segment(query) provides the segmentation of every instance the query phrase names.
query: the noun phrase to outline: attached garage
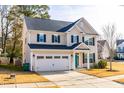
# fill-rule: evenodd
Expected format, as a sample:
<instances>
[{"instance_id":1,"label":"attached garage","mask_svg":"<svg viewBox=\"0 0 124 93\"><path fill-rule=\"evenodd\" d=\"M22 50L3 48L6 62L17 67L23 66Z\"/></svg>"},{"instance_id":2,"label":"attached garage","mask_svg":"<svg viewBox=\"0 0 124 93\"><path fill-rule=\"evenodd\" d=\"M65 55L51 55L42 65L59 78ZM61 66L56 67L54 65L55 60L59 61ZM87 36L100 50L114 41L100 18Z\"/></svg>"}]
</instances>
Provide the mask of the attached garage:
<instances>
[{"instance_id":1,"label":"attached garage","mask_svg":"<svg viewBox=\"0 0 124 93\"><path fill-rule=\"evenodd\" d=\"M69 70L69 67L70 63L69 65L70 60L69 55L61 54L35 54L35 56L36 56L33 64L31 65L35 65L35 71L54 71L65 70Z\"/></svg>"}]
</instances>

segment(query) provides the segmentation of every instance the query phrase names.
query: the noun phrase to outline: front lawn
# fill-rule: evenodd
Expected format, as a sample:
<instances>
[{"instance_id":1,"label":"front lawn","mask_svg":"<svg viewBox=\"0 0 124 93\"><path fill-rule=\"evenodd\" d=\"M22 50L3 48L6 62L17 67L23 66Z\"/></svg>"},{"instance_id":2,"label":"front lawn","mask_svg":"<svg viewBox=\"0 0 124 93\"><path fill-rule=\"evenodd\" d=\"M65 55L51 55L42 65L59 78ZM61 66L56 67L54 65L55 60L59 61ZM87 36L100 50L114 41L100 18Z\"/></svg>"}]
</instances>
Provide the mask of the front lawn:
<instances>
[{"instance_id":1,"label":"front lawn","mask_svg":"<svg viewBox=\"0 0 124 93\"><path fill-rule=\"evenodd\" d=\"M124 84L124 78L120 79L114 80L112 80L119 83Z\"/></svg>"},{"instance_id":2,"label":"front lawn","mask_svg":"<svg viewBox=\"0 0 124 93\"><path fill-rule=\"evenodd\" d=\"M27 83L42 82L48 82L49 80L42 76L34 72L27 72L19 71L15 71L4 69L0 69L0 84L10 84L17 83L15 84L23 83ZM11 73L12 73L16 74L16 78L15 79L11 79L9 78Z\"/></svg>"},{"instance_id":3,"label":"front lawn","mask_svg":"<svg viewBox=\"0 0 124 93\"><path fill-rule=\"evenodd\" d=\"M102 77L106 77L113 76L120 75L124 74L124 63L122 62L112 62L113 71L109 71L109 63L107 64L107 68L105 69L94 69L86 70L82 69L84 70L79 70L80 73L88 74L91 75L102 78Z\"/></svg>"}]
</instances>

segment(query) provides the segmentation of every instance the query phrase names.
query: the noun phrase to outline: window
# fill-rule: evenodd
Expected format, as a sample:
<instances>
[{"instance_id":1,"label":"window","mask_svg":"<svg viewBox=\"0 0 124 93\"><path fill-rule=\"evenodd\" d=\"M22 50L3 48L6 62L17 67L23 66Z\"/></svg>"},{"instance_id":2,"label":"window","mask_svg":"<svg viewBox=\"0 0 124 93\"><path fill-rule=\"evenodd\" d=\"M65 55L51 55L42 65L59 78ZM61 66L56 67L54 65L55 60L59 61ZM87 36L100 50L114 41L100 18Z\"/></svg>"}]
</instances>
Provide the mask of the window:
<instances>
[{"instance_id":1,"label":"window","mask_svg":"<svg viewBox=\"0 0 124 93\"><path fill-rule=\"evenodd\" d=\"M52 59L52 56L46 56L46 59Z\"/></svg>"},{"instance_id":2,"label":"window","mask_svg":"<svg viewBox=\"0 0 124 93\"><path fill-rule=\"evenodd\" d=\"M95 42L94 37L92 38L86 38L85 40L85 44L90 45L95 45Z\"/></svg>"},{"instance_id":3,"label":"window","mask_svg":"<svg viewBox=\"0 0 124 93\"><path fill-rule=\"evenodd\" d=\"M90 55L89 53L89 62L91 63L95 62L95 53L91 53ZM84 63L87 63L87 54L83 54L83 58L85 59L83 59Z\"/></svg>"},{"instance_id":4,"label":"window","mask_svg":"<svg viewBox=\"0 0 124 93\"><path fill-rule=\"evenodd\" d=\"M60 43L60 35L59 35L55 34L57 35L52 35L52 43Z\"/></svg>"},{"instance_id":5,"label":"window","mask_svg":"<svg viewBox=\"0 0 124 93\"><path fill-rule=\"evenodd\" d=\"M79 36L75 35L71 35L71 43L78 43L79 41Z\"/></svg>"},{"instance_id":6,"label":"window","mask_svg":"<svg viewBox=\"0 0 124 93\"><path fill-rule=\"evenodd\" d=\"M60 59L60 56L54 56L55 59Z\"/></svg>"},{"instance_id":7,"label":"window","mask_svg":"<svg viewBox=\"0 0 124 93\"><path fill-rule=\"evenodd\" d=\"M94 43L93 38L89 38L89 45L94 45Z\"/></svg>"},{"instance_id":8,"label":"window","mask_svg":"<svg viewBox=\"0 0 124 93\"><path fill-rule=\"evenodd\" d=\"M118 52L121 52L121 47L118 47Z\"/></svg>"},{"instance_id":9,"label":"window","mask_svg":"<svg viewBox=\"0 0 124 93\"><path fill-rule=\"evenodd\" d=\"M46 35L42 33L38 34L37 35L37 42L46 42Z\"/></svg>"},{"instance_id":10,"label":"window","mask_svg":"<svg viewBox=\"0 0 124 93\"><path fill-rule=\"evenodd\" d=\"M123 48L123 53L124 51L124 46Z\"/></svg>"},{"instance_id":11,"label":"window","mask_svg":"<svg viewBox=\"0 0 124 93\"><path fill-rule=\"evenodd\" d=\"M37 56L37 59L44 59L44 56Z\"/></svg>"},{"instance_id":12,"label":"window","mask_svg":"<svg viewBox=\"0 0 124 93\"><path fill-rule=\"evenodd\" d=\"M96 62L95 61L95 53L91 53L90 55L89 53L89 57L90 63Z\"/></svg>"},{"instance_id":13,"label":"window","mask_svg":"<svg viewBox=\"0 0 124 93\"><path fill-rule=\"evenodd\" d=\"M62 56L63 59L68 59L68 56Z\"/></svg>"}]
</instances>

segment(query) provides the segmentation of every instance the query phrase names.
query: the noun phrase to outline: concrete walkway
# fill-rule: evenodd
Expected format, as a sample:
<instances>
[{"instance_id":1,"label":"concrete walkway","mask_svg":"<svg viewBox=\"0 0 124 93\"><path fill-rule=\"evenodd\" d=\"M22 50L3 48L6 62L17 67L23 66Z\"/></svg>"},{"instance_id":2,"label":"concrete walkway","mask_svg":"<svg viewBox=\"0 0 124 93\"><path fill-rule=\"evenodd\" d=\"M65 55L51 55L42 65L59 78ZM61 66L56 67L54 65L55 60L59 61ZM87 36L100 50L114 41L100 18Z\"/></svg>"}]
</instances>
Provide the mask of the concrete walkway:
<instances>
[{"instance_id":1,"label":"concrete walkway","mask_svg":"<svg viewBox=\"0 0 124 93\"><path fill-rule=\"evenodd\" d=\"M124 78L124 75L118 75L116 76L104 77L104 79L113 80L120 79Z\"/></svg>"},{"instance_id":2,"label":"concrete walkway","mask_svg":"<svg viewBox=\"0 0 124 93\"><path fill-rule=\"evenodd\" d=\"M64 88L124 88L124 85L114 82L108 79L102 78L97 78L97 77L84 74L76 72L77 71L62 71L58 72L38 72L48 79L53 82L57 85Z\"/></svg>"}]
</instances>

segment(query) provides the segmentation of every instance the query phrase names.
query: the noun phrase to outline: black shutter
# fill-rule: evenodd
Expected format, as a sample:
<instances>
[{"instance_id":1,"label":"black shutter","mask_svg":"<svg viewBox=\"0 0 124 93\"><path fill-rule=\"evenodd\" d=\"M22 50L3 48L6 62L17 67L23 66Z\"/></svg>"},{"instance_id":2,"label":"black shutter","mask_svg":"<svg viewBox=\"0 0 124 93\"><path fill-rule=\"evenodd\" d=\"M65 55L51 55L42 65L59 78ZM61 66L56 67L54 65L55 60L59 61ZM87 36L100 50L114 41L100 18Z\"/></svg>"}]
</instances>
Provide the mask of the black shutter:
<instances>
[{"instance_id":1,"label":"black shutter","mask_svg":"<svg viewBox=\"0 0 124 93\"><path fill-rule=\"evenodd\" d=\"M52 43L54 43L54 35L52 35Z\"/></svg>"},{"instance_id":2,"label":"black shutter","mask_svg":"<svg viewBox=\"0 0 124 93\"><path fill-rule=\"evenodd\" d=\"M95 63L95 53L93 53L93 60Z\"/></svg>"},{"instance_id":3,"label":"black shutter","mask_svg":"<svg viewBox=\"0 0 124 93\"><path fill-rule=\"evenodd\" d=\"M85 63L85 56L83 52L83 63Z\"/></svg>"},{"instance_id":4,"label":"black shutter","mask_svg":"<svg viewBox=\"0 0 124 93\"><path fill-rule=\"evenodd\" d=\"M39 34L37 34L37 42L39 42Z\"/></svg>"},{"instance_id":5,"label":"black shutter","mask_svg":"<svg viewBox=\"0 0 124 93\"><path fill-rule=\"evenodd\" d=\"M73 35L71 35L71 43L73 43Z\"/></svg>"},{"instance_id":6,"label":"black shutter","mask_svg":"<svg viewBox=\"0 0 124 93\"><path fill-rule=\"evenodd\" d=\"M46 35L44 33L44 42L46 42Z\"/></svg>"},{"instance_id":7,"label":"black shutter","mask_svg":"<svg viewBox=\"0 0 124 93\"><path fill-rule=\"evenodd\" d=\"M93 45L95 45L95 40L93 36Z\"/></svg>"},{"instance_id":8,"label":"black shutter","mask_svg":"<svg viewBox=\"0 0 124 93\"><path fill-rule=\"evenodd\" d=\"M79 43L79 36L77 36L77 43Z\"/></svg>"},{"instance_id":9,"label":"black shutter","mask_svg":"<svg viewBox=\"0 0 124 93\"><path fill-rule=\"evenodd\" d=\"M82 37L82 42L84 42L84 37Z\"/></svg>"},{"instance_id":10,"label":"black shutter","mask_svg":"<svg viewBox=\"0 0 124 93\"><path fill-rule=\"evenodd\" d=\"M60 35L58 35L58 43L60 43Z\"/></svg>"}]
</instances>

